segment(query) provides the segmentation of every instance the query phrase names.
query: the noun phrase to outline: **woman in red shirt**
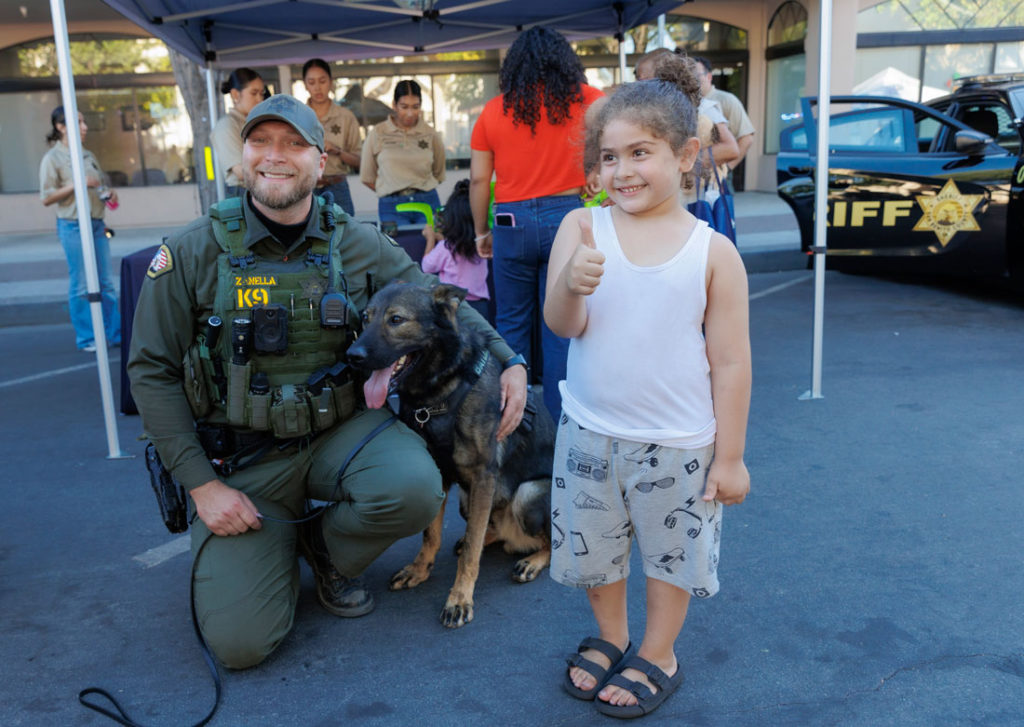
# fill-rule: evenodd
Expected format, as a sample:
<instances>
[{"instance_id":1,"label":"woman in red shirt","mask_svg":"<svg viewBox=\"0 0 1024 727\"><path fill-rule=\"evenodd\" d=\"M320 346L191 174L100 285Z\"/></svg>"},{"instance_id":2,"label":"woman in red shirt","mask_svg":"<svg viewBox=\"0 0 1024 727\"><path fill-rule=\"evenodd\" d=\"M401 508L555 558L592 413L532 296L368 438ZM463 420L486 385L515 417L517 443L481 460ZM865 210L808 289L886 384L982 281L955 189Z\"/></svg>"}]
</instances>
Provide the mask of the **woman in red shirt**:
<instances>
[{"instance_id":1,"label":"woman in red shirt","mask_svg":"<svg viewBox=\"0 0 1024 727\"><path fill-rule=\"evenodd\" d=\"M603 92L587 85L580 61L563 35L543 27L534 27L522 33L511 46L500 70L499 83L502 94L488 102L474 125L471 140L471 199L478 252L483 257L492 257L497 330L513 350L524 355L532 370L535 326L540 326L545 404L556 420L561 410L558 382L564 378L569 340L554 335L541 320L549 254L561 219L570 211L581 206L585 182L582 160L583 120L586 108ZM489 229L488 210L492 174L495 178L494 229Z\"/></svg>"}]
</instances>

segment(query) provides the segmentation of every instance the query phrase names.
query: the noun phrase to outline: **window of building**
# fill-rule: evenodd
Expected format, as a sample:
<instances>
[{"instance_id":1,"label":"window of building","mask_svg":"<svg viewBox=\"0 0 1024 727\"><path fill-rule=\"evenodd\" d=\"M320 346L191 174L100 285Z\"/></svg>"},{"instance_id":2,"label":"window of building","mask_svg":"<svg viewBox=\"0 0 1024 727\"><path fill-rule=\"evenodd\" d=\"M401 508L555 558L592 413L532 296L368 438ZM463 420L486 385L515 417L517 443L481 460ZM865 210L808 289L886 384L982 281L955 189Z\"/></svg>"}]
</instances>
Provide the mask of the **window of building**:
<instances>
[{"instance_id":1,"label":"window of building","mask_svg":"<svg viewBox=\"0 0 1024 727\"><path fill-rule=\"evenodd\" d=\"M990 43L930 45L924 47L924 65L922 101L926 101L952 92L953 82L958 78L965 76L987 74L992 71L994 45Z\"/></svg>"},{"instance_id":2,"label":"window of building","mask_svg":"<svg viewBox=\"0 0 1024 727\"><path fill-rule=\"evenodd\" d=\"M857 20L858 40L856 80L858 93L861 85L869 89L865 93L895 95L911 100L927 101L950 93L956 80L965 76L1019 71L1024 65L1024 43L1018 41L1004 42L1000 39L1008 26L1024 26L1024 2L1007 3L1003 0L974 0L966 4L940 2L936 0L887 0L860 11ZM918 35L927 31L927 44Z\"/></svg>"},{"instance_id":3,"label":"window of building","mask_svg":"<svg viewBox=\"0 0 1024 727\"><path fill-rule=\"evenodd\" d=\"M864 48L856 50L853 94L892 96L912 101L919 101L921 94L920 67L921 61L921 51L919 46L903 46L905 47Z\"/></svg>"},{"instance_id":4,"label":"window of building","mask_svg":"<svg viewBox=\"0 0 1024 727\"><path fill-rule=\"evenodd\" d=\"M1009 43L997 43L995 47L995 55L994 72L999 73L1018 72L1024 69L1024 42L1011 42Z\"/></svg>"},{"instance_id":5,"label":"window of building","mask_svg":"<svg viewBox=\"0 0 1024 727\"><path fill-rule=\"evenodd\" d=\"M800 116L800 97L805 94L806 76L806 56L804 52L804 39L806 35L808 16L805 8L794 0L789 0L777 9L768 26L768 38L766 80L766 108L764 150L766 154L774 154L779 152L779 132Z\"/></svg>"},{"instance_id":6,"label":"window of building","mask_svg":"<svg viewBox=\"0 0 1024 727\"><path fill-rule=\"evenodd\" d=\"M140 186L192 182L191 126L171 71L167 48L157 39L75 34L70 40L72 65L76 80L76 102L89 127L83 145L95 154L113 186ZM51 131L51 111L62 103L54 44L49 39L0 50L0 126L5 132L0 138L0 193L31 192L39 189L38 171L40 160L49 147L44 137Z\"/></svg>"}]
</instances>

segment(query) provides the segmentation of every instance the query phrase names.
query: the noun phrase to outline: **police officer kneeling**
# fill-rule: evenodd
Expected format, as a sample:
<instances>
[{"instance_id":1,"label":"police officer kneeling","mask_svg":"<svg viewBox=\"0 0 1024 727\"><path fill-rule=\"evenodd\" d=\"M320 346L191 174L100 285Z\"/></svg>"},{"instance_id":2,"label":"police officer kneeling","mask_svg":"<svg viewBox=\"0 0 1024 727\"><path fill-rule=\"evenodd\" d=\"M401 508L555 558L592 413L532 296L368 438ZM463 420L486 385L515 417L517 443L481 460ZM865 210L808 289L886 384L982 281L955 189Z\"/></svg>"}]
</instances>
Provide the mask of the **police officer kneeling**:
<instances>
[{"instance_id":1,"label":"police officer kneeling","mask_svg":"<svg viewBox=\"0 0 1024 727\"><path fill-rule=\"evenodd\" d=\"M231 669L257 665L278 646L292 626L299 588L299 551L313 565L319 602L336 616L362 616L373 609L373 598L357 578L395 540L423 531L435 516L444 497L440 475L422 439L396 420L368 439L390 416L382 410L366 410L343 358L372 290L397 277L415 283L433 283L397 245L370 225L359 224L312 192L325 167L324 132L312 109L288 95L277 95L252 108L242 132L246 197L227 200L165 241L151 263L137 304L128 370L145 429L167 468L191 495L195 609L202 634L218 659ZM463 304L460 321L486 331L492 356L510 363L501 377L505 403L499 439L514 430L521 417L526 394L526 373L513 352L473 310ZM281 522L303 518L308 500L327 502L321 516L303 525Z\"/></svg>"}]
</instances>

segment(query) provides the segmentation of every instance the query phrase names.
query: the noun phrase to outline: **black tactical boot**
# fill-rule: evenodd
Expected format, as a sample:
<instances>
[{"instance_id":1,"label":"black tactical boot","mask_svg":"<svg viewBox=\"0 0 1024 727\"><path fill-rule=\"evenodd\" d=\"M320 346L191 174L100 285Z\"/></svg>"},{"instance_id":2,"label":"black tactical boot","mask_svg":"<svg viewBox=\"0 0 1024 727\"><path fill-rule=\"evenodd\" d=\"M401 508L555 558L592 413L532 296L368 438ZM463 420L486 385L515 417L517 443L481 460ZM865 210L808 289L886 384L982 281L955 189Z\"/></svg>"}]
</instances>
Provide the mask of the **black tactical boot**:
<instances>
[{"instance_id":1,"label":"black tactical boot","mask_svg":"<svg viewBox=\"0 0 1024 727\"><path fill-rule=\"evenodd\" d=\"M361 578L347 578L341 575L332 564L323 538L320 517L299 525L299 544L302 554L312 568L314 575L318 600L327 611L339 617L353 618L367 614L375 608L373 596L364 586Z\"/></svg>"}]
</instances>

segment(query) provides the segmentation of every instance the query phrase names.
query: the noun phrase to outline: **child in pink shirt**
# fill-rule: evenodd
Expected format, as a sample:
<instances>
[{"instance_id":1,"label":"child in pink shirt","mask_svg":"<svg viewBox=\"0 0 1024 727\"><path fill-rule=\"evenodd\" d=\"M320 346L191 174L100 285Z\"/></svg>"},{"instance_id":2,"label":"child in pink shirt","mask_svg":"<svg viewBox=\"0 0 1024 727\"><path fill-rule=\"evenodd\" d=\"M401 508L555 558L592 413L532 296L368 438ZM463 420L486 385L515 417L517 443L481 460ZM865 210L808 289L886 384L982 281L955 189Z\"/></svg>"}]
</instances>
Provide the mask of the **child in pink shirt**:
<instances>
[{"instance_id":1,"label":"child in pink shirt","mask_svg":"<svg viewBox=\"0 0 1024 727\"><path fill-rule=\"evenodd\" d=\"M475 239L474 225L469 202L469 180L461 180L455 186L444 207L440 233L444 236L440 240L429 226L423 230L427 241L421 265L424 272L437 274L441 282L455 285L467 289L466 301L486 319L491 320L489 312L489 294L487 284L488 267L486 261L478 256Z\"/></svg>"}]
</instances>

